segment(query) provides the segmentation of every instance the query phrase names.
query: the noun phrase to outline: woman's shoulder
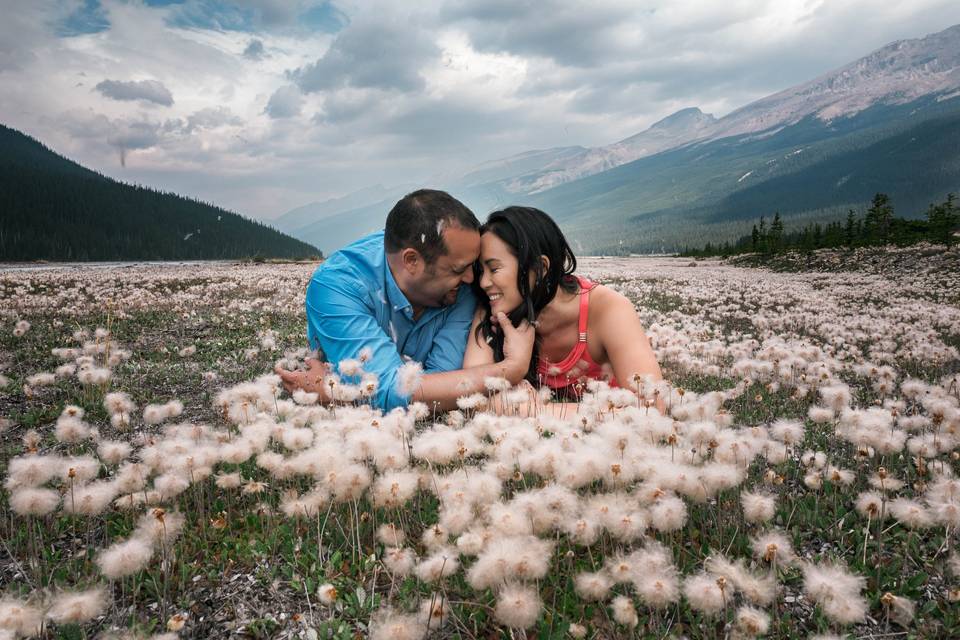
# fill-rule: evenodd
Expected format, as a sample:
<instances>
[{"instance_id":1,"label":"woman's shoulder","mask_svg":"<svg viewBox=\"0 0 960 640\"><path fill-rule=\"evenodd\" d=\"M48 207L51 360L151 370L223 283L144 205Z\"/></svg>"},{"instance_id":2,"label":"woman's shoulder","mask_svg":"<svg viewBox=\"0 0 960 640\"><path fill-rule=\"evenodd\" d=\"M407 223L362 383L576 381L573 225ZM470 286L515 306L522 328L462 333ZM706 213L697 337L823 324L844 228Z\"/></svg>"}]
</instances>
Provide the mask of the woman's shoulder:
<instances>
[{"instance_id":1,"label":"woman's shoulder","mask_svg":"<svg viewBox=\"0 0 960 640\"><path fill-rule=\"evenodd\" d=\"M602 284L595 283L590 292L590 304L591 310L595 309L600 310L629 308L632 312L634 309L633 303L627 298L616 290Z\"/></svg>"},{"instance_id":2,"label":"woman's shoulder","mask_svg":"<svg viewBox=\"0 0 960 640\"><path fill-rule=\"evenodd\" d=\"M589 316L588 324L605 335L607 331L618 331L629 325L630 320L637 317L636 308L632 302L622 294L610 287L598 284L590 291Z\"/></svg>"}]
</instances>

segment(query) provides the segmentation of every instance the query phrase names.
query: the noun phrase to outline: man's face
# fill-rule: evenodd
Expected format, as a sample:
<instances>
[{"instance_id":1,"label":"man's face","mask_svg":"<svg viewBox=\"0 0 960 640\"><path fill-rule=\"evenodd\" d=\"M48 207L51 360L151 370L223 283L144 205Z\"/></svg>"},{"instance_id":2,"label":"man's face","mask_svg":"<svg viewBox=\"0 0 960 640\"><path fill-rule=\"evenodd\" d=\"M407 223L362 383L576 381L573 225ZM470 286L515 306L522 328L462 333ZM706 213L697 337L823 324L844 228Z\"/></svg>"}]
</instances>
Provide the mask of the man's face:
<instances>
[{"instance_id":1,"label":"man's face","mask_svg":"<svg viewBox=\"0 0 960 640\"><path fill-rule=\"evenodd\" d=\"M442 235L447 250L446 254L438 257L434 263L425 267L416 283L418 303L428 307L441 307L453 304L456 300L460 283L469 284L473 281L473 263L477 260L480 250L480 234L475 230L467 230L456 227L446 227Z\"/></svg>"}]
</instances>

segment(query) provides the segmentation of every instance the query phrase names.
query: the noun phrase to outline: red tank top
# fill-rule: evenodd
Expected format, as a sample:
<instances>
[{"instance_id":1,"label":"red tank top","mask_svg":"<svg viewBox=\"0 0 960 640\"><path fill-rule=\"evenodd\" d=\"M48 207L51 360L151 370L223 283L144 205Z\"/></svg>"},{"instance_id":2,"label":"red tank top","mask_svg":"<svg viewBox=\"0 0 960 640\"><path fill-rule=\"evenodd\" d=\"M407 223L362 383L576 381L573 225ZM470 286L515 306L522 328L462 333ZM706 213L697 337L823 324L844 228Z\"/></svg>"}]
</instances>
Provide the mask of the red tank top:
<instances>
[{"instance_id":1,"label":"red tank top","mask_svg":"<svg viewBox=\"0 0 960 640\"><path fill-rule=\"evenodd\" d=\"M589 293L597 284L577 275L580 299L578 326L578 340L566 357L559 362L550 362L541 354L538 365L538 373L543 384L555 390L573 391L575 395L579 396L582 388L589 379L607 380L607 375L600 366L593 360L587 347L587 331L589 308ZM607 381L610 386L617 386L616 380L610 377ZM578 389L578 383L583 386Z\"/></svg>"}]
</instances>

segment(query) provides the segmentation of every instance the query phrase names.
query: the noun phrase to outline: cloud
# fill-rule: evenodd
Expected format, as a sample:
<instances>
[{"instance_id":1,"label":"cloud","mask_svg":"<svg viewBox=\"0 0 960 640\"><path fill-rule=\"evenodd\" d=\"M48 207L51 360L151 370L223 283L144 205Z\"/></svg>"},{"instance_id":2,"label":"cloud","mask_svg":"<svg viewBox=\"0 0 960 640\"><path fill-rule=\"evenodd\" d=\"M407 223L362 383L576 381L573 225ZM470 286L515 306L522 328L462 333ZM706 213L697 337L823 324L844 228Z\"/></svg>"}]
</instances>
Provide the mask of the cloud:
<instances>
[{"instance_id":1,"label":"cloud","mask_svg":"<svg viewBox=\"0 0 960 640\"><path fill-rule=\"evenodd\" d=\"M442 7L441 18L444 22L456 24L468 32L475 47L480 51L503 52L551 59L561 64L578 67L592 67L610 61L613 56L640 45L646 39L641 27L643 19L654 11L635 2L596 0L587 7L562 0L545 0L533 3L498 0L483 3L464 0L455 0Z\"/></svg>"},{"instance_id":2,"label":"cloud","mask_svg":"<svg viewBox=\"0 0 960 640\"><path fill-rule=\"evenodd\" d=\"M440 53L428 30L402 20L398 25L395 15L371 15L360 21L354 22L338 35L324 55L315 62L296 69L288 75L306 93L342 87L391 89L401 91L416 91L424 88L424 80L420 73L421 67Z\"/></svg>"},{"instance_id":3,"label":"cloud","mask_svg":"<svg viewBox=\"0 0 960 640\"><path fill-rule=\"evenodd\" d=\"M296 116L300 114L303 103L303 97L299 89L294 85L286 85L276 90L271 96L265 109L266 114L275 119L288 118Z\"/></svg>"},{"instance_id":4,"label":"cloud","mask_svg":"<svg viewBox=\"0 0 960 640\"><path fill-rule=\"evenodd\" d=\"M95 86L96 90L106 97L121 101L140 101L158 104L164 106L173 106L173 97L171 92L162 82L155 80L127 81L108 80L102 81Z\"/></svg>"},{"instance_id":5,"label":"cloud","mask_svg":"<svg viewBox=\"0 0 960 640\"><path fill-rule=\"evenodd\" d=\"M259 60L263 58L265 54L265 48L262 40L256 39L252 39L243 52L243 57L252 60Z\"/></svg>"},{"instance_id":6,"label":"cloud","mask_svg":"<svg viewBox=\"0 0 960 640\"><path fill-rule=\"evenodd\" d=\"M191 133L197 130L204 129L211 129L223 126L243 126L244 120L232 113L231 109L221 106L216 107L209 107L201 109L187 116L186 123L180 127L186 133Z\"/></svg>"}]
</instances>

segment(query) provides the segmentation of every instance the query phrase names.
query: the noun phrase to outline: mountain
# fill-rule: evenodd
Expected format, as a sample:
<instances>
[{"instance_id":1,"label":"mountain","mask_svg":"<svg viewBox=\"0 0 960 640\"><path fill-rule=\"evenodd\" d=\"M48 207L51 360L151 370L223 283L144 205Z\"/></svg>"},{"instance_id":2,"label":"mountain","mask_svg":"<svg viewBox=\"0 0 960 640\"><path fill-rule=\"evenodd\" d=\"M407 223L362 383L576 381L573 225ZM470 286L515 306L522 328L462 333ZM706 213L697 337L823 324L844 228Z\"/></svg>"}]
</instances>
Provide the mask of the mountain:
<instances>
[{"instance_id":1,"label":"mountain","mask_svg":"<svg viewBox=\"0 0 960 640\"><path fill-rule=\"evenodd\" d=\"M929 203L942 200L948 192L960 192L960 96L944 99L940 94L897 105L878 103L857 113L825 122L813 114L766 135L747 134L688 144L538 193L518 198L516 203L539 207L555 217L578 252L667 251L733 239L748 232L759 217L780 213L788 229L813 221L826 222L844 217L849 208L862 214L875 192L889 194L899 217L922 217Z\"/></svg>"},{"instance_id":2,"label":"mountain","mask_svg":"<svg viewBox=\"0 0 960 640\"><path fill-rule=\"evenodd\" d=\"M115 181L58 155L34 139L16 130L0 125L0 261L58 260L65 261L160 260L261 258L310 258L321 254L317 248L262 224L217 207L180 196Z\"/></svg>"},{"instance_id":3,"label":"mountain","mask_svg":"<svg viewBox=\"0 0 960 640\"><path fill-rule=\"evenodd\" d=\"M511 194L535 194L567 182L599 173L634 160L654 154L704 136L716 120L712 115L703 113L699 108L691 107L679 111L657 122L643 132L607 146L584 149L578 154L558 159L528 172L502 179L504 190Z\"/></svg>"},{"instance_id":4,"label":"mountain","mask_svg":"<svg viewBox=\"0 0 960 640\"><path fill-rule=\"evenodd\" d=\"M759 216L781 212L787 225L838 219L850 209L862 210L876 191L889 194L900 216L921 216L927 205L960 188L960 24L922 38L894 42L832 72L760 99L719 118L692 107L676 112L642 132L609 145L592 148L566 147L527 152L479 166L443 186L482 216L487 210L511 204L538 206L557 218L578 252L658 251L732 239L744 233ZM298 237L318 242L336 225L337 243L359 237L359 230L380 226L389 207L378 210L346 212L310 226L310 236L297 232Z\"/></svg>"},{"instance_id":5,"label":"mountain","mask_svg":"<svg viewBox=\"0 0 960 640\"><path fill-rule=\"evenodd\" d=\"M309 203L291 210L272 221L273 226L283 232L292 234L317 222L346 211L392 199L397 200L406 193L415 189L411 184L390 188L389 189L379 184L372 187L368 187L351 193L343 197Z\"/></svg>"}]
</instances>

